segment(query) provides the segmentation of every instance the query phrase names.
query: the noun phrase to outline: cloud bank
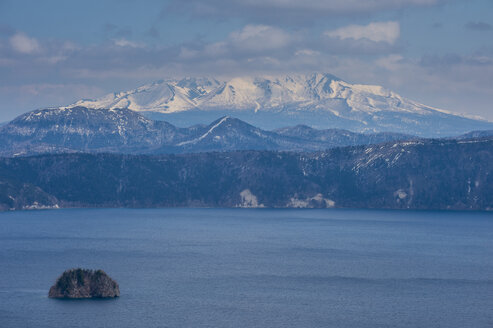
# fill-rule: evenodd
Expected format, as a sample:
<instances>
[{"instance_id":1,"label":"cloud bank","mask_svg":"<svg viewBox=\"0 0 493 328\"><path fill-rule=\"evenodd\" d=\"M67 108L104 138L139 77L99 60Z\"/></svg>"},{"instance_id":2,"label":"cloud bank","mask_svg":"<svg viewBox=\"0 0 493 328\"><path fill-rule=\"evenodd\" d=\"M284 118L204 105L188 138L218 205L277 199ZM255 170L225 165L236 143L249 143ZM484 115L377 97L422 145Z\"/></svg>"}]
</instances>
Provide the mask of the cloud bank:
<instances>
[{"instance_id":1,"label":"cloud bank","mask_svg":"<svg viewBox=\"0 0 493 328\"><path fill-rule=\"evenodd\" d=\"M448 0L306 0L302 1L296 0L231 0L227 1L215 0L202 1L202 0L173 0L163 9L162 16L165 17L168 15L177 13L191 15L195 17L214 17L221 18L240 17L247 18L251 21L274 23L272 22L288 22L292 24L296 22L308 22L316 18L340 15L358 15L399 9L411 7L424 7L436 5L442 3L450 1Z\"/></svg>"},{"instance_id":2,"label":"cloud bank","mask_svg":"<svg viewBox=\"0 0 493 328\"><path fill-rule=\"evenodd\" d=\"M334 30L325 32L326 36L342 39L352 39L356 40L367 39L376 42L385 42L393 45L398 39L400 35L400 26L398 22L392 21L387 22L374 22L367 25L351 25Z\"/></svg>"},{"instance_id":3,"label":"cloud bank","mask_svg":"<svg viewBox=\"0 0 493 328\"><path fill-rule=\"evenodd\" d=\"M467 29L479 31L489 31L493 30L493 26L490 24L483 22L467 22L465 26Z\"/></svg>"}]
</instances>

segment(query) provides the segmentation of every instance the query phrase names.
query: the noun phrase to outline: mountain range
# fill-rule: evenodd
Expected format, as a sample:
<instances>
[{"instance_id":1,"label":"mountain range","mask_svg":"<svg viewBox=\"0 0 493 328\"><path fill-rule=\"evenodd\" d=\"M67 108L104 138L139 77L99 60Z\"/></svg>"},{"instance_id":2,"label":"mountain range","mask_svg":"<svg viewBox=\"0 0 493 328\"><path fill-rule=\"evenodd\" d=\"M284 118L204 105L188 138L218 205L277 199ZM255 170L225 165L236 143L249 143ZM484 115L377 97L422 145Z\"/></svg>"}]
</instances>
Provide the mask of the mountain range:
<instances>
[{"instance_id":1,"label":"mountain range","mask_svg":"<svg viewBox=\"0 0 493 328\"><path fill-rule=\"evenodd\" d=\"M343 207L417 209L493 210L493 123L455 115L416 103L380 87L350 84L326 73L266 78L240 78L222 82L215 79L185 79L177 81L162 81L131 91L110 95L98 101L81 101L71 106L36 110L23 114L0 127L0 210L70 207L173 207L178 206L213 207Z\"/></svg>"},{"instance_id":2,"label":"mountain range","mask_svg":"<svg viewBox=\"0 0 493 328\"><path fill-rule=\"evenodd\" d=\"M206 123L223 116L234 116L262 129L276 129L300 124L319 129L339 128L362 133L393 132L405 132L409 134L424 137L435 137L454 136L474 130L493 130L493 123L479 119L457 115L447 111L434 108L403 97L380 86L356 84L349 83L329 74L316 73L273 76L241 77L224 80L213 78L191 78L162 80L129 91L113 93L94 100L81 100L67 107L83 107L96 109L109 108L123 108L143 113L147 117L159 120L164 120L179 126L187 126Z\"/></svg>"},{"instance_id":3,"label":"mountain range","mask_svg":"<svg viewBox=\"0 0 493 328\"><path fill-rule=\"evenodd\" d=\"M94 152L105 152L137 154L189 153L194 152L250 150L318 151L340 146L361 145L400 140L406 140L416 138L409 135L394 133L382 133L362 134L339 129L319 130L300 125L272 131L262 130L238 119L226 116L218 119L207 125L197 125L186 128L179 128L167 122L151 120L134 111L127 109L90 109L82 107L36 110L22 115L0 128L0 156L22 156L47 153Z\"/></svg>"},{"instance_id":4,"label":"mountain range","mask_svg":"<svg viewBox=\"0 0 493 328\"><path fill-rule=\"evenodd\" d=\"M357 133L339 129L318 130L304 124L267 131L230 116L221 117L209 124L182 128L164 121L150 119L133 110L123 108L95 109L78 106L37 110L22 115L0 127L0 210L30 209L68 207L173 207L177 206L208 207L344 207L412 209L492 210L493 130L474 131L451 138L429 139L398 133Z\"/></svg>"}]
</instances>

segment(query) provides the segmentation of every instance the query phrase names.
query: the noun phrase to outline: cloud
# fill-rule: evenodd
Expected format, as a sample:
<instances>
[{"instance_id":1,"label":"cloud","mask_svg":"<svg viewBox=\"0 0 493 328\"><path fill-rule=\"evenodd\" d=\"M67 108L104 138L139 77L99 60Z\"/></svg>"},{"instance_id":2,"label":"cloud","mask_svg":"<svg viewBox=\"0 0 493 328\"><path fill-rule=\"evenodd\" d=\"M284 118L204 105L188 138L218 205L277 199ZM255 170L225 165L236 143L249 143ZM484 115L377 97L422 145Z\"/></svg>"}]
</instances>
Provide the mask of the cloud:
<instances>
[{"instance_id":1,"label":"cloud","mask_svg":"<svg viewBox=\"0 0 493 328\"><path fill-rule=\"evenodd\" d=\"M383 55L400 52L402 48L394 44L390 44L386 42L376 42L365 38L357 40L350 38L347 39L333 38L326 36L319 41L315 41L311 42L311 47L314 49L318 49L323 52L334 55L357 56L366 56Z\"/></svg>"},{"instance_id":2,"label":"cloud","mask_svg":"<svg viewBox=\"0 0 493 328\"><path fill-rule=\"evenodd\" d=\"M452 53L440 56L434 55L427 55L422 57L419 63L422 67L435 70L448 70L459 65L478 66L493 66L493 58L489 56L485 55L471 55L467 56Z\"/></svg>"},{"instance_id":3,"label":"cloud","mask_svg":"<svg viewBox=\"0 0 493 328\"><path fill-rule=\"evenodd\" d=\"M9 42L10 40L10 44L14 50L20 53L27 54L31 54L36 53L40 51L40 46L39 42L35 39L29 37L23 33L19 32L17 32L17 33L10 37Z\"/></svg>"},{"instance_id":4,"label":"cloud","mask_svg":"<svg viewBox=\"0 0 493 328\"><path fill-rule=\"evenodd\" d=\"M59 40L37 41L37 48L42 50L29 56L20 56L10 47L3 46L0 38L0 84L9 85L26 83L24 82L59 84L66 80L75 83L91 81L97 86L107 89L110 85L118 91L118 85L135 85L138 81L147 82L165 77L191 75L213 75L226 76L250 74L331 70L337 67L338 55L357 56L371 56L395 53L397 48L384 42L375 42L365 39L358 40L348 39L344 40L327 38L321 40L322 35L299 29L289 30L264 24L249 24L237 30L232 31L222 40L209 42L199 39L179 44L164 45L139 43L124 38L114 39L107 38L100 43L89 45L81 45Z\"/></svg>"},{"instance_id":5,"label":"cloud","mask_svg":"<svg viewBox=\"0 0 493 328\"><path fill-rule=\"evenodd\" d=\"M281 9L285 8L303 10L303 9L318 10L347 11L364 10L372 10L384 8L392 8L410 5L415 5L419 6L436 4L438 0L380 0L376 1L368 0L333 0L329 1L325 0L306 0L302 1L296 0L232 0L232 2L242 3L246 6L265 7L269 7Z\"/></svg>"},{"instance_id":6,"label":"cloud","mask_svg":"<svg viewBox=\"0 0 493 328\"><path fill-rule=\"evenodd\" d=\"M133 32L131 28L129 27L121 27L114 24L108 23L106 23L103 27L104 34L109 38L128 38L132 36Z\"/></svg>"},{"instance_id":7,"label":"cloud","mask_svg":"<svg viewBox=\"0 0 493 328\"><path fill-rule=\"evenodd\" d=\"M181 59L190 61L190 65L195 65L197 61L214 60L220 60L241 65L249 66L253 63L274 63L278 60L285 63L291 58L299 58L303 56L312 60L316 57L339 54L364 56L369 55L380 55L398 52L398 47L385 42L376 42L365 38L356 40L352 39L329 38L321 39L321 35L313 34L303 30L288 31L280 28L261 24L255 25L250 24L239 30L231 32L225 39L211 43L195 42L182 45L179 52Z\"/></svg>"},{"instance_id":8,"label":"cloud","mask_svg":"<svg viewBox=\"0 0 493 328\"><path fill-rule=\"evenodd\" d=\"M466 55L452 53L441 56L424 56L420 58L407 58L392 55L376 59L374 64L367 64L366 70L372 72L371 79L378 84L384 85L404 96L431 106L468 114L477 115L493 120L493 113L491 109L491 85L493 85L493 54L483 53L478 53Z\"/></svg>"},{"instance_id":9,"label":"cloud","mask_svg":"<svg viewBox=\"0 0 493 328\"><path fill-rule=\"evenodd\" d=\"M114 44L119 47L128 47L137 48L142 47L145 45L131 41L128 40L124 38L120 38L120 39L113 40Z\"/></svg>"},{"instance_id":10,"label":"cloud","mask_svg":"<svg viewBox=\"0 0 493 328\"><path fill-rule=\"evenodd\" d=\"M253 50L278 49L286 46L290 43L290 38L289 34L279 28L263 25L247 25L242 30L231 33L229 37L231 43L236 47L240 49Z\"/></svg>"},{"instance_id":11,"label":"cloud","mask_svg":"<svg viewBox=\"0 0 493 328\"><path fill-rule=\"evenodd\" d=\"M325 35L332 38L338 38L342 40L349 39L358 40L365 39L377 42L385 42L390 44L394 44L400 36L400 23L393 21L386 22L373 22L367 25L351 25L337 29L324 32Z\"/></svg>"},{"instance_id":12,"label":"cloud","mask_svg":"<svg viewBox=\"0 0 493 328\"><path fill-rule=\"evenodd\" d=\"M219 0L210 0L206 1L200 0L173 0L162 10L162 16L166 17L177 13L184 15L201 18L215 17L221 19L228 19L232 17L248 18L250 22L259 22L271 24L281 22L290 24L299 23L311 23L317 19L326 19L327 17L360 15L412 7L432 6L452 0L306 0L302 1L298 0L231 0L227 1Z\"/></svg>"},{"instance_id":13,"label":"cloud","mask_svg":"<svg viewBox=\"0 0 493 328\"><path fill-rule=\"evenodd\" d=\"M288 46L296 46L293 42L297 40L296 33L291 35L285 31L279 28L266 25L247 25L240 30L231 32L225 40L212 43L200 44L194 43L182 46L180 50L180 56L182 59L213 58L217 59L222 58L234 58L239 59L247 57L269 55L275 54L279 55L279 51L286 50L289 52Z\"/></svg>"},{"instance_id":14,"label":"cloud","mask_svg":"<svg viewBox=\"0 0 493 328\"><path fill-rule=\"evenodd\" d=\"M489 31L493 30L493 26L487 23L483 22L467 22L469 23L465 24L465 28L472 30L479 31Z\"/></svg>"},{"instance_id":15,"label":"cloud","mask_svg":"<svg viewBox=\"0 0 493 328\"><path fill-rule=\"evenodd\" d=\"M390 55L385 57L381 57L375 60L375 64L380 67L390 71L394 71L398 70L401 64L404 60L404 56L396 54L395 54Z\"/></svg>"},{"instance_id":16,"label":"cloud","mask_svg":"<svg viewBox=\"0 0 493 328\"><path fill-rule=\"evenodd\" d=\"M320 55L320 52L318 51L313 50L309 49L302 49L295 52L295 56L313 56Z\"/></svg>"}]
</instances>

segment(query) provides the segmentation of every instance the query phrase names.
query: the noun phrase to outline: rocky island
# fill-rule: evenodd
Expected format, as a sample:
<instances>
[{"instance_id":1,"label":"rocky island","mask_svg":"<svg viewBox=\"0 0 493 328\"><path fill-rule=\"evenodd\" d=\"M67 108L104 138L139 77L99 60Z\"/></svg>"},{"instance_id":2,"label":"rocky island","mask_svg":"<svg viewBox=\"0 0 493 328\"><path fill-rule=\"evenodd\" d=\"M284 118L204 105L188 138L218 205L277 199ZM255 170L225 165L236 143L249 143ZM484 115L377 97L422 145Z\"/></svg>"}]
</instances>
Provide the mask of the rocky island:
<instances>
[{"instance_id":1,"label":"rocky island","mask_svg":"<svg viewBox=\"0 0 493 328\"><path fill-rule=\"evenodd\" d=\"M65 298L70 299L93 298L112 298L120 296L119 285L102 270L91 270L78 268L65 271L57 280L55 284L49 289L49 298Z\"/></svg>"}]
</instances>

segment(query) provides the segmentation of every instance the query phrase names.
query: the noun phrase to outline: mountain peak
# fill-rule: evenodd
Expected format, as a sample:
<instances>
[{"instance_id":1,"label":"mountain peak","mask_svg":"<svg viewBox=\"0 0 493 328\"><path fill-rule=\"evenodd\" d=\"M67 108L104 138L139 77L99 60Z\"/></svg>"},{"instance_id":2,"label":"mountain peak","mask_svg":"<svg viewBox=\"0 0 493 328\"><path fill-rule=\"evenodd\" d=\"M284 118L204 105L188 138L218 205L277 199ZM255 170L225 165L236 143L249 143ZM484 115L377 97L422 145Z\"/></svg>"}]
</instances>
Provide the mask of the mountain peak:
<instances>
[{"instance_id":1,"label":"mountain peak","mask_svg":"<svg viewBox=\"0 0 493 328\"><path fill-rule=\"evenodd\" d=\"M237 129L255 129L257 128L251 125L246 122L236 118L226 115L214 121L210 124L208 126L209 129L217 129L223 126L230 128Z\"/></svg>"},{"instance_id":2,"label":"mountain peak","mask_svg":"<svg viewBox=\"0 0 493 328\"><path fill-rule=\"evenodd\" d=\"M231 115L265 129L273 129L299 124L303 124L320 129L338 128L360 132L404 132L427 137L436 137L461 134L472 130L493 129L493 123L464 117L431 107L405 98L392 91L378 85L351 84L329 73L308 73L310 74L268 75L237 77L225 80L207 77L186 77L178 80L166 79L128 91L110 94L96 100L82 100L72 105L93 108L124 108L146 113L154 118L159 114L166 120L176 124L188 125L204 123L220 116Z\"/></svg>"},{"instance_id":3,"label":"mountain peak","mask_svg":"<svg viewBox=\"0 0 493 328\"><path fill-rule=\"evenodd\" d=\"M307 103L330 97L328 94L332 92L330 85L334 82L344 82L330 73L312 73L308 74L249 76L234 77L228 80L204 77L186 77L178 80L164 79L142 86L133 90L112 93L95 100L81 100L70 106L82 106L92 108L111 108L120 107L138 111L148 111L166 113L174 113L196 109L207 110L220 108L239 109L252 109L256 111L299 103Z\"/></svg>"}]
</instances>

